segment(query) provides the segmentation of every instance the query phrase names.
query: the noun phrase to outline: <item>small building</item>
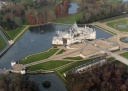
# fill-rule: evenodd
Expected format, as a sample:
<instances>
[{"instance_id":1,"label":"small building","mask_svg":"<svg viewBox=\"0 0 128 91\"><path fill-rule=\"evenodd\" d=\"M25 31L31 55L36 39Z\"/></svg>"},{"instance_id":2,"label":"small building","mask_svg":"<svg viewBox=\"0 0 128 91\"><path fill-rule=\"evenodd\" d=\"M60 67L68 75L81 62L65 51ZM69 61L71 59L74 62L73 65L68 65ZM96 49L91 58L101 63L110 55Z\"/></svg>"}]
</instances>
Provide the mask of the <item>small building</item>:
<instances>
[{"instance_id":1,"label":"small building","mask_svg":"<svg viewBox=\"0 0 128 91\"><path fill-rule=\"evenodd\" d=\"M80 73L84 72L84 71L89 69L89 68L98 64L102 65L105 61L106 63L106 58L101 57L99 58L94 60L90 62L84 64L76 67L70 70L74 73Z\"/></svg>"},{"instance_id":2,"label":"small building","mask_svg":"<svg viewBox=\"0 0 128 91\"><path fill-rule=\"evenodd\" d=\"M16 64L16 62L11 62L11 72L16 73L26 74L25 73L25 69L26 69L24 65L20 64Z\"/></svg>"}]
</instances>

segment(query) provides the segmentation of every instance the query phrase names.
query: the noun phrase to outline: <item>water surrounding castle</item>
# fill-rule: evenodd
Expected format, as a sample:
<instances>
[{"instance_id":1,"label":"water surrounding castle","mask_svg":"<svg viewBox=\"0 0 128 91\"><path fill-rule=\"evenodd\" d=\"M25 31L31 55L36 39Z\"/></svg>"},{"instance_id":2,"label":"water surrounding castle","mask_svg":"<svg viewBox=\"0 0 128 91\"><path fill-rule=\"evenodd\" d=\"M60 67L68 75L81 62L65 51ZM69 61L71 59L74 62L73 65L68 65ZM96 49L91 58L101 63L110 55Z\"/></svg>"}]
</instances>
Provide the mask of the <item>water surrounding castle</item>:
<instances>
[{"instance_id":1,"label":"water surrounding castle","mask_svg":"<svg viewBox=\"0 0 128 91\"><path fill-rule=\"evenodd\" d=\"M70 28L70 26L66 25L59 25L53 24L50 24L41 26L35 27L33 27L27 30L14 44L0 59L0 68L4 69L5 67L6 69L10 68L11 64L11 61L17 61L27 56L28 55L44 51L48 49L52 46L52 40L55 35L57 30L61 31L66 30ZM40 91L67 91L65 86L63 82L54 74L41 74L41 78L45 79L43 80L48 80L52 83L52 89L49 89L39 88L43 90ZM90 26L94 29L95 28L96 32L96 36L97 40L99 38L108 38L112 36L112 35L97 28L92 26ZM37 79L40 75L37 74L32 76L33 78L34 79L38 81L36 82L40 84L42 83L42 80L38 80ZM41 33L42 29L44 32L45 33ZM55 83L57 84L53 85L54 83ZM53 79L50 79L51 78Z\"/></svg>"}]
</instances>

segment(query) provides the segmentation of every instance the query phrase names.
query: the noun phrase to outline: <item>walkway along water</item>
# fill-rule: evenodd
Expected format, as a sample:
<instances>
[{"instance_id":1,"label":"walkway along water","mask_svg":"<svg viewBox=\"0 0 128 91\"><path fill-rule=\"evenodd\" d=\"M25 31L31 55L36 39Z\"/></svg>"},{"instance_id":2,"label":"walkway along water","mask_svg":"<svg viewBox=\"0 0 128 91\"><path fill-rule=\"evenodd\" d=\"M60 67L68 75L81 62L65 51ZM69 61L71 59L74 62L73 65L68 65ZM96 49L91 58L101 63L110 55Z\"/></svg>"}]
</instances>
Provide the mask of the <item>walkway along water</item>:
<instances>
[{"instance_id":1,"label":"walkway along water","mask_svg":"<svg viewBox=\"0 0 128 91\"><path fill-rule=\"evenodd\" d=\"M5 41L6 42L6 46L0 53L0 58L12 47L15 42L19 37L20 36L24 33L23 32L29 28L29 26L26 26L25 29L24 28L20 34L16 36L14 40L11 40L11 39L8 35L2 28L0 25L0 34Z\"/></svg>"},{"instance_id":2,"label":"walkway along water","mask_svg":"<svg viewBox=\"0 0 128 91\"><path fill-rule=\"evenodd\" d=\"M10 46L9 42L9 38L6 36L5 35L3 32L2 28L0 26L0 36L2 36L2 37L6 43L6 47L1 51L0 52L0 58L1 58L3 54L4 56L4 53L8 50Z\"/></svg>"}]
</instances>

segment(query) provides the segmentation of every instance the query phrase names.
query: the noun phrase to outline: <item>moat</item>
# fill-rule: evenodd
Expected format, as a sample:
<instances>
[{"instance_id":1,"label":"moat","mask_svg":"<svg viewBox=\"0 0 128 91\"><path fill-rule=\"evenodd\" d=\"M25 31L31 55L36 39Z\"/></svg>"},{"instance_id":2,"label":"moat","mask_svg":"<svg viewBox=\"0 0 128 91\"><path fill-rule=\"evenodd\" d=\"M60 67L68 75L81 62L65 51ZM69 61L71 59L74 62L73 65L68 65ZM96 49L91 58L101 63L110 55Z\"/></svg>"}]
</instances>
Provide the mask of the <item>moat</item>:
<instances>
[{"instance_id":1,"label":"moat","mask_svg":"<svg viewBox=\"0 0 128 91\"><path fill-rule=\"evenodd\" d=\"M26 31L15 43L0 59L0 68L6 68L6 69L10 68L11 61L18 61L23 58L27 56L28 55L29 55L40 52L44 51L48 49L52 46L52 41L53 37L56 33L57 30L60 30L61 31L69 28L71 26L67 25L61 25L50 24L41 26L37 27L34 27L27 30ZM66 87L65 86L58 77L54 74L47 74L47 80L48 78L51 82L52 84L53 82L57 85L53 85L52 89L51 90L49 89L45 91L60 91L60 90L65 91ZM93 26L90 27L95 28L96 32L96 37L97 39L102 38L108 38L112 36L112 35ZM46 77L46 74L42 74L38 76ZM38 75L33 75L34 79L37 78ZM57 79L58 80L53 80L53 79ZM53 77L52 78L52 79L49 78ZM42 89L44 89L43 87ZM57 88L58 90L56 90ZM54 90L53 89L54 87Z\"/></svg>"}]
</instances>

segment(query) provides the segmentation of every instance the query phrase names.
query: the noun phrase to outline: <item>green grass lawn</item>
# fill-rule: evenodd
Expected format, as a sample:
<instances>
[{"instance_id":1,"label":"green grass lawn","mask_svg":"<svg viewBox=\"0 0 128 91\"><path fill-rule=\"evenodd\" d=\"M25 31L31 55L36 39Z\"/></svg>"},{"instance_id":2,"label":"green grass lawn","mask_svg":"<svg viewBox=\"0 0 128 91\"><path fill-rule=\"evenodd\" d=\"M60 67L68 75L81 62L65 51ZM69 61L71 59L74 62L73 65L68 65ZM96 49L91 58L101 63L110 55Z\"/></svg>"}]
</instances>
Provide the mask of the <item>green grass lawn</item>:
<instances>
[{"instance_id":1,"label":"green grass lawn","mask_svg":"<svg viewBox=\"0 0 128 91\"><path fill-rule=\"evenodd\" d=\"M96 27L101 29L113 35L117 35L109 30L107 30L97 25L95 25Z\"/></svg>"},{"instance_id":2,"label":"green grass lawn","mask_svg":"<svg viewBox=\"0 0 128 91\"><path fill-rule=\"evenodd\" d=\"M128 16L128 14L123 14L125 15L121 15L109 18L98 21L102 23L103 22L108 22L114 20L115 20L123 18L127 18Z\"/></svg>"},{"instance_id":3,"label":"green grass lawn","mask_svg":"<svg viewBox=\"0 0 128 91\"><path fill-rule=\"evenodd\" d=\"M128 58L128 52L126 52L121 54L120 55L126 58Z\"/></svg>"},{"instance_id":4,"label":"green grass lawn","mask_svg":"<svg viewBox=\"0 0 128 91\"><path fill-rule=\"evenodd\" d=\"M79 56L76 57L68 57L63 59L65 59L76 60L80 60L84 59Z\"/></svg>"},{"instance_id":5,"label":"green grass lawn","mask_svg":"<svg viewBox=\"0 0 128 91\"><path fill-rule=\"evenodd\" d=\"M41 60L49 58L51 56L59 50L60 49L55 48L53 48L48 51L36 54L30 56L25 59L23 59L19 62L22 64L26 64L30 63Z\"/></svg>"},{"instance_id":6,"label":"green grass lawn","mask_svg":"<svg viewBox=\"0 0 128 91\"><path fill-rule=\"evenodd\" d=\"M51 5L53 6L40 6L35 9L39 10L51 10L55 11L55 5Z\"/></svg>"},{"instance_id":7,"label":"green grass lawn","mask_svg":"<svg viewBox=\"0 0 128 91\"><path fill-rule=\"evenodd\" d=\"M21 26L19 27L15 28L17 29L12 30L8 30L6 31L10 38L13 39L21 32L22 32L22 31L25 27L26 26Z\"/></svg>"},{"instance_id":8,"label":"green grass lawn","mask_svg":"<svg viewBox=\"0 0 128 91\"><path fill-rule=\"evenodd\" d=\"M76 62L68 66L66 66L66 67L59 70L57 71L61 74L62 74L67 71L75 67L83 64L91 61L95 59L97 58L94 58L94 59L90 59L82 61Z\"/></svg>"},{"instance_id":9,"label":"green grass lawn","mask_svg":"<svg viewBox=\"0 0 128 91\"><path fill-rule=\"evenodd\" d=\"M124 32L122 31L128 32L128 28L120 28L116 26L122 24L124 25L127 25L128 26L127 24L128 20L124 19L120 20L119 20L107 23L107 25L118 30Z\"/></svg>"},{"instance_id":10,"label":"green grass lawn","mask_svg":"<svg viewBox=\"0 0 128 91\"><path fill-rule=\"evenodd\" d=\"M6 43L2 37L0 35L0 51L6 47Z\"/></svg>"},{"instance_id":11,"label":"green grass lawn","mask_svg":"<svg viewBox=\"0 0 128 91\"><path fill-rule=\"evenodd\" d=\"M80 19L83 15L83 12L78 12L80 13L72 14L62 17L59 17L53 22L58 23L71 24L72 24L76 21Z\"/></svg>"},{"instance_id":12,"label":"green grass lawn","mask_svg":"<svg viewBox=\"0 0 128 91\"><path fill-rule=\"evenodd\" d=\"M32 71L41 70L39 69L46 70L51 70L60 66L70 63L69 61L49 61L44 63L43 63L31 66L27 68L27 70Z\"/></svg>"},{"instance_id":13,"label":"green grass lawn","mask_svg":"<svg viewBox=\"0 0 128 91\"><path fill-rule=\"evenodd\" d=\"M57 53L58 54L56 55L61 54L67 50L62 49Z\"/></svg>"}]
</instances>

